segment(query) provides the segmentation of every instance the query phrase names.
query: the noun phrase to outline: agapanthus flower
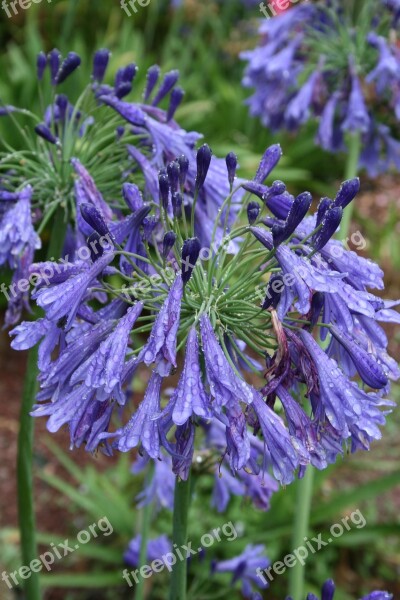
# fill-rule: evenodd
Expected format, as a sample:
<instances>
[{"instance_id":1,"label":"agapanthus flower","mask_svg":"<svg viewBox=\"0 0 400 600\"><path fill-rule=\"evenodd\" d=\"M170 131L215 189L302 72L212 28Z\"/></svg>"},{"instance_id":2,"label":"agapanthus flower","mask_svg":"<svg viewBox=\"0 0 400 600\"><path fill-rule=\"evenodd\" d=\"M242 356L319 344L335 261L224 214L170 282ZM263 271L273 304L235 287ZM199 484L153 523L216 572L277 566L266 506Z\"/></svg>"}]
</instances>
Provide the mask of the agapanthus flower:
<instances>
[{"instance_id":1,"label":"agapanthus flower","mask_svg":"<svg viewBox=\"0 0 400 600\"><path fill-rule=\"evenodd\" d=\"M346 10L346 1L338 0L328 3L321 1L311 3L300 3L272 19L264 19L259 30L261 38L257 48L242 53L242 58L248 61L243 81L244 87L254 88L254 95L247 101L252 115L260 118L265 126L274 131L280 130L297 131L312 118L319 124L315 142L329 152L345 151L350 135L360 135L362 148L359 164L373 177L387 170L390 165L400 167L400 147L398 143L400 111L400 56L393 27L398 25L398 9L394 20L389 16L394 4L382 0L378 16L373 2L362 2L352 11Z\"/></svg>"},{"instance_id":2,"label":"agapanthus flower","mask_svg":"<svg viewBox=\"0 0 400 600\"><path fill-rule=\"evenodd\" d=\"M212 573L232 573L232 580L231 585L235 585L239 581L241 585L242 592L245 598L253 598L253 587L263 589L268 586L257 576L257 570L264 570L269 566L270 562L265 555L265 546L261 545L248 545L240 555L233 558L212 563Z\"/></svg>"},{"instance_id":3,"label":"agapanthus flower","mask_svg":"<svg viewBox=\"0 0 400 600\"><path fill-rule=\"evenodd\" d=\"M165 534L149 540L147 544L146 555L146 563L150 563L155 560L170 552L172 548L172 544ZM141 545L141 536L140 534L131 540L124 554L124 559L126 564L133 567L141 566L139 561Z\"/></svg>"},{"instance_id":4,"label":"agapanthus flower","mask_svg":"<svg viewBox=\"0 0 400 600\"><path fill-rule=\"evenodd\" d=\"M335 595L336 587L333 580L327 580L322 586L320 599L319 599L313 594L308 594L307 600L329 600L333 600ZM393 597L393 595L387 592L381 591L375 591L362 597L360 600L391 600ZM288 596L286 600L292 600Z\"/></svg>"},{"instance_id":5,"label":"agapanthus flower","mask_svg":"<svg viewBox=\"0 0 400 600\"><path fill-rule=\"evenodd\" d=\"M85 444L87 451L126 452L136 448L146 461L164 462L163 468L148 485L142 503L154 495L166 507L171 501L158 495L167 470L186 480L192 467L216 477L212 503L222 511L232 494L249 498L255 506L265 510L278 483L288 484L311 464L322 470L346 449L368 449L372 441L379 439L391 403L389 380L400 377L399 369L387 351L387 339L379 323L400 321L394 302L384 301L370 290L383 288L382 270L329 237L336 232L330 221L330 211L344 211L359 189L359 180L344 182L333 202L321 201L316 215L310 215L311 196L307 191L293 198L280 180L265 186L264 181L280 158L281 149L274 145L265 152L253 181L235 180L231 192L229 167L224 166L228 192L223 220L224 238L218 243L217 228L223 211L219 211L204 248L196 235L196 209L191 220L181 218L168 202L155 201L132 184L124 184L122 193L127 209L118 219L107 212L104 197L97 190L95 180L77 163L81 217L78 226L86 257L77 254L60 270L50 261L30 267L39 274L42 265L52 274L35 285L34 298L45 314L39 324L24 323L12 331L14 348L24 349L40 341L40 389L33 415L49 417L48 427L51 432L68 423L72 447ZM172 156L163 174L175 190L181 177L176 166L188 164L178 156ZM208 170L199 192L215 183L211 159L208 169L202 148L196 166ZM131 392L135 377L146 382L143 397ZM252 225L246 223L247 208L258 205ZM101 252L94 235L106 237ZM242 260L251 246L251 259ZM252 196L244 200L243 188ZM232 241L239 246L232 255ZM189 160L187 176L193 171Z\"/></svg>"}]
</instances>

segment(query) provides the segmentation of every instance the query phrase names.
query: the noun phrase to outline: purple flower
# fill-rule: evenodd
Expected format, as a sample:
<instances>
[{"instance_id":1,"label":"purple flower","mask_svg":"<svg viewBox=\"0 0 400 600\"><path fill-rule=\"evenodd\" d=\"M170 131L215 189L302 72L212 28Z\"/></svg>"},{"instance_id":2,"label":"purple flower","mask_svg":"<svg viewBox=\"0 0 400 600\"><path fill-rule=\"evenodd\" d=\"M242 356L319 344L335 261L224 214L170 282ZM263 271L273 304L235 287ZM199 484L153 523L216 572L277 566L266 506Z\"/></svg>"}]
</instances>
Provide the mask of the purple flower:
<instances>
[{"instance_id":1,"label":"purple flower","mask_svg":"<svg viewBox=\"0 0 400 600\"><path fill-rule=\"evenodd\" d=\"M86 387L96 391L96 396L99 401L104 400L113 394L114 389L120 386L123 371L125 364L125 357L127 350L130 333L132 328L143 309L143 303L139 302L129 308L126 315L120 319L113 333L104 340L94 354L81 364L71 377L71 384L74 385L80 381L84 382Z\"/></svg>"},{"instance_id":2,"label":"purple flower","mask_svg":"<svg viewBox=\"0 0 400 600\"><path fill-rule=\"evenodd\" d=\"M149 483L145 484L142 490L136 497L138 508L142 508L150 503L155 503L156 509L165 508L172 512L173 511L174 499L175 477L172 471L172 462L170 456L162 454L161 460L154 461L154 472ZM148 463L149 458L147 454L145 457L138 457L132 467L132 473L135 474L141 473Z\"/></svg>"},{"instance_id":3,"label":"purple flower","mask_svg":"<svg viewBox=\"0 0 400 600\"><path fill-rule=\"evenodd\" d=\"M212 567L213 573L232 573L232 580L231 585L233 586L236 582L240 581L242 585L242 593L247 598L251 597L253 585L263 589L268 586L257 575L257 571L266 569L269 566L270 562L265 555L265 546L261 545L247 545L243 552L238 556L234 558L222 561L215 562Z\"/></svg>"},{"instance_id":4,"label":"purple flower","mask_svg":"<svg viewBox=\"0 0 400 600\"><path fill-rule=\"evenodd\" d=\"M210 400L204 389L202 378L202 374L199 359L199 347L196 329L192 327L189 333L186 345L186 352L185 361L181 376L172 396L167 410L171 410L172 420L177 425L184 425L193 414L205 419L211 418L212 414L210 404Z\"/></svg>"},{"instance_id":5,"label":"purple flower","mask_svg":"<svg viewBox=\"0 0 400 600\"><path fill-rule=\"evenodd\" d=\"M0 218L0 265L8 264L13 269L17 267L19 263L19 258L23 253L26 248L37 249L41 248L41 242L33 227L31 213L31 201L33 190L31 186L26 186L19 192L17 202L7 210Z\"/></svg>"},{"instance_id":6,"label":"purple flower","mask_svg":"<svg viewBox=\"0 0 400 600\"><path fill-rule=\"evenodd\" d=\"M254 393L252 408L253 408L263 435L264 442L270 454L274 476L284 485L289 483L293 480L295 471L299 463L299 458L294 448L289 434L281 418L274 413L263 400L259 393Z\"/></svg>"},{"instance_id":7,"label":"purple flower","mask_svg":"<svg viewBox=\"0 0 400 600\"><path fill-rule=\"evenodd\" d=\"M148 540L146 555L146 563L152 563L154 560L159 559L164 555L171 552L172 548L172 545L167 536L162 535L157 538ZM130 542L127 549L124 554L124 559L126 564L133 567L140 567L139 561L141 545L141 536L140 534L133 538Z\"/></svg>"},{"instance_id":8,"label":"purple flower","mask_svg":"<svg viewBox=\"0 0 400 600\"><path fill-rule=\"evenodd\" d=\"M88 268L82 268L81 272L73 276L62 283L49 287L42 288L36 291L32 296L37 302L38 306L44 309L49 320L56 320L66 316L65 328L69 329L81 303L87 291L88 286L99 276L107 265L113 260L114 256L113 252L105 252L102 257Z\"/></svg>"},{"instance_id":9,"label":"purple flower","mask_svg":"<svg viewBox=\"0 0 400 600\"><path fill-rule=\"evenodd\" d=\"M359 164L373 177L386 170L392 161L398 170L400 161L396 143L396 123L400 118L400 54L391 33L390 19L376 17L371 6L366 8L365 21L371 25L362 32L358 31L357 52L352 52L351 43L335 44L343 31L355 31L359 23L352 14L345 10L345 1L325 3L321 1L295 6L278 17L265 21L259 26L260 42L255 49L242 53L242 58L248 62L242 84L255 90L247 102L251 115L259 117L266 128L275 131L285 128L294 132L311 119L320 120L316 142L330 152L349 151L345 144L345 131L360 134L363 149ZM385 7L394 12L396 27L400 16L399 8L393 9L392 0L386 0ZM386 113L395 114L385 136L381 127L387 127Z\"/></svg>"},{"instance_id":10,"label":"purple flower","mask_svg":"<svg viewBox=\"0 0 400 600\"><path fill-rule=\"evenodd\" d=\"M380 439L379 425L385 424L384 414L378 408L385 403L377 395L364 393L359 387L344 376L334 360L330 359L314 340L310 334L303 330L299 334L301 339L310 355L318 372L319 386L319 392L314 398L315 405L314 412L320 420L325 417L344 439L354 435L355 439L362 440L364 446L368 448L370 439Z\"/></svg>"},{"instance_id":11,"label":"purple flower","mask_svg":"<svg viewBox=\"0 0 400 600\"><path fill-rule=\"evenodd\" d=\"M221 469L216 472L214 482L211 505L219 512L225 512L230 499L231 495L244 496L245 492L245 485L241 479L232 475L229 470L221 466Z\"/></svg>"},{"instance_id":12,"label":"purple flower","mask_svg":"<svg viewBox=\"0 0 400 600\"><path fill-rule=\"evenodd\" d=\"M151 458L158 459L160 454L160 442L159 425L157 421L157 417L160 412L160 400L162 377L154 371L151 376L146 390L144 398L139 405L136 411L125 426L112 433L105 433L100 436L100 439L108 439L113 438L111 446L125 453L141 444L143 448Z\"/></svg>"},{"instance_id":13,"label":"purple flower","mask_svg":"<svg viewBox=\"0 0 400 600\"><path fill-rule=\"evenodd\" d=\"M348 103L347 116L345 120L342 124L342 129L351 132L359 131L363 133L367 132L369 129L370 119L366 105L359 78L354 74L352 77L352 88Z\"/></svg>"},{"instance_id":14,"label":"purple flower","mask_svg":"<svg viewBox=\"0 0 400 600\"><path fill-rule=\"evenodd\" d=\"M181 303L183 291L183 284L181 275L177 275L165 301L161 308L155 321L148 342L145 347L143 358L146 365L150 365L156 362L156 371L163 376L167 376L170 372L172 366L176 367L176 344L178 328L179 328Z\"/></svg>"},{"instance_id":15,"label":"purple flower","mask_svg":"<svg viewBox=\"0 0 400 600\"><path fill-rule=\"evenodd\" d=\"M211 395L214 399L213 409L220 413L222 407L226 405L235 406L239 401L247 404L251 403L253 399L254 391L249 385L236 374L227 359L216 337L210 321L207 315L203 315L200 319L200 325L202 345L207 379Z\"/></svg>"}]
</instances>

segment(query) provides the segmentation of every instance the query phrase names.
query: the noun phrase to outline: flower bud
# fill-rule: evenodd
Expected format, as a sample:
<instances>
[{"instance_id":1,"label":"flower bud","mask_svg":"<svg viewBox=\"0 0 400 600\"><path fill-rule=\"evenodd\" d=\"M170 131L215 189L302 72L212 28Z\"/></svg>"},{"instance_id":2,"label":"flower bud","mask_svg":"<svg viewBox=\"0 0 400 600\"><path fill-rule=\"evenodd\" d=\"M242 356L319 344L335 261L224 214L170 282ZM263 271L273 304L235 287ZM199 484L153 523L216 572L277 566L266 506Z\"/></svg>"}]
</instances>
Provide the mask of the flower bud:
<instances>
[{"instance_id":1,"label":"flower bud","mask_svg":"<svg viewBox=\"0 0 400 600\"><path fill-rule=\"evenodd\" d=\"M201 248L200 242L198 238L192 238L185 240L182 250L182 279L184 286L189 281L199 256Z\"/></svg>"},{"instance_id":2,"label":"flower bud","mask_svg":"<svg viewBox=\"0 0 400 600\"><path fill-rule=\"evenodd\" d=\"M176 241L177 237L175 233L171 231L168 231L164 236L163 243L162 258L166 259L170 251L173 247Z\"/></svg>"},{"instance_id":3,"label":"flower bud","mask_svg":"<svg viewBox=\"0 0 400 600\"><path fill-rule=\"evenodd\" d=\"M183 199L181 193L177 192L172 194L172 202L173 214L175 218L180 219L182 216L182 211Z\"/></svg>"},{"instance_id":4,"label":"flower bud","mask_svg":"<svg viewBox=\"0 0 400 600\"><path fill-rule=\"evenodd\" d=\"M160 73L160 68L158 65L154 65L148 69L146 79L147 77L147 81L146 86L144 93L144 101L146 102L149 98L153 90L157 83Z\"/></svg>"},{"instance_id":5,"label":"flower bud","mask_svg":"<svg viewBox=\"0 0 400 600\"><path fill-rule=\"evenodd\" d=\"M185 93L182 88L178 87L172 90L170 99L170 103L168 108L166 120L168 122L172 120L174 116L176 111L181 103L184 97Z\"/></svg>"},{"instance_id":6,"label":"flower bud","mask_svg":"<svg viewBox=\"0 0 400 600\"><path fill-rule=\"evenodd\" d=\"M74 52L69 52L67 56L62 63L60 68L56 76L55 80L55 84L58 85L62 83L78 68L81 63L81 58Z\"/></svg>"},{"instance_id":7,"label":"flower bud","mask_svg":"<svg viewBox=\"0 0 400 600\"><path fill-rule=\"evenodd\" d=\"M232 152L228 153L225 160L226 160L226 164L228 173L228 180L231 188L232 188L236 173L237 166L238 162L237 156Z\"/></svg>"},{"instance_id":8,"label":"flower bud","mask_svg":"<svg viewBox=\"0 0 400 600\"><path fill-rule=\"evenodd\" d=\"M195 184L195 188L197 192L200 190L204 183L210 166L212 156L212 152L210 148L206 143L197 151L197 171Z\"/></svg>"},{"instance_id":9,"label":"flower bud","mask_svg":"<svg viewBox=\"0 0 400 600\"><path fill-rule=\"evenodd\" d=\"M168 175L165 173L161 172L159 175L159 182L160 202L161 206L166 210L168 209L169 193L169 182Z\"/></svg>"},{"instance_id":10,"label":"flower bud","mask_svg":"<svg viewBox=\"0 0 400 600\"><path fill-rule=\"evenodd\" d=\"M260 205L256 202L250 202L248 205L247 209L247 213L249 224L252 225L254 224L258 217L260 212Z\"/></svg>"},{"instance_id":11,"label":"flower bud","mask_svg":"<svg viewBox=\"0 0 400 600\"><path fill-rule=\"evenodd\" d=\"M173 161L168 164L167 169L168 179L172 194L173 193L177 192L179 189L180 167L178 162L177 161Z\"/></svg>"},{"instance_id":12,"label":"flower bud","mask_svg":"<svg viewBox=\"0 0 400 600\"><path fill-rule=\"evenodd\" d=\"M188 158L184 155L181 155L177 160L179 164L180 168L180 184L182 187L185 183L187 175L189 168L189 162Z\"/></svg>"},{"instance_id":13,"label":"flower bud","mask_svg":"<svg viewBox=\"0 0 400 600\"><path fill-rule=\"evenodd\" d=\"M84 220L98 233L102 236L110 234L109 229L103 216L100 212L94 205L87 203L82 203L80 207L81 213Z\"/></svg>"},{"instance_id":14,"label":"flower bud","mask_svg":"<svg viewBox=\"0 0 400 600\"><path fill-rule=\"evenodd\" d=\"M47 63L47 58L45 53L41 51L37 56L37 77L40 82L43 78L44 71L46 67Z\"/></svg>"},{"instance_id":15,"label":"flower bud","mask_svg":"<svg viewBox=\"0 0 400 600\"><path fill-rule=\"evenodd\" d=\"M107 49L100 49L95 54L93 60L92 79L99 84L102 83L108 64L110 56L110 51Z\"/></svg>"},{"instance_id":16,"label":"flower bud","mask_svg":"<svg viewBox=\"0 0 400 600\"><path fill-rule=\"evenodd\" d=\"M35 127L35 131L38 136L53 144L57 144L58 140L53 134L47 126L43 124L40 124Z\"/></svg>"}]
</instances>

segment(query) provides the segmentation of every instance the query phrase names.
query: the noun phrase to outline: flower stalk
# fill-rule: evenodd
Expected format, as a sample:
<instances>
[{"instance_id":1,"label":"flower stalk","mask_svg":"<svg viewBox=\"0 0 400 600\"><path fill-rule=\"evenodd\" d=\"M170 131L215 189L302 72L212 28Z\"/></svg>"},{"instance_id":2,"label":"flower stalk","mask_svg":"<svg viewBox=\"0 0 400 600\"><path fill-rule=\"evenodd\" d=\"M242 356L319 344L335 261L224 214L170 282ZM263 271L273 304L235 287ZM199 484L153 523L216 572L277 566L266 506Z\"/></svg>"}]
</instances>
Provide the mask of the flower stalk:
<instances>
[{"instance_id":1,"label":"flower stalk","mask_svg":"<svg viewBox=\"0 0 400 600\"><path fill-rule=\"evenodd\" d=\"M174 499L173 522L173 544L179 548L187 544L188 536L188 517L191 498L191 477L190 474L186 481L176 478ZM186 600L187 596L187 560L177 560L172 571L171 578L170 591L169 600Z\"/></svg>"}]
</instances>

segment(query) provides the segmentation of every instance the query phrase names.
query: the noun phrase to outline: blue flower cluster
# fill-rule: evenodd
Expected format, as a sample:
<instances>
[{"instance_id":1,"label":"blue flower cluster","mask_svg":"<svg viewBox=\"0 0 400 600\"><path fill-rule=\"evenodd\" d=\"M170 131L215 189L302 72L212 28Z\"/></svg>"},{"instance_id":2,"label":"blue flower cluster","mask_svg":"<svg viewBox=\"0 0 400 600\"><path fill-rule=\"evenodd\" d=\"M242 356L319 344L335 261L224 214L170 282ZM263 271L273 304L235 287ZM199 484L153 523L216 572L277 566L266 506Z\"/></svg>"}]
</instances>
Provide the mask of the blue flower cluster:
<instances>
[{"instance_id":1,"label":"blue flower cluster","mask_svg":"<svg viewBox=\"0 0 400 600\"><path fill-rule=\"evenodd\" d=\"M195 168L187 157L178 156L159 171L157 188L144 199L135 184L124 184L123 195L131 214L110 217L101 205L95 183L83 168L78 168L77 188L85 194L77 224L77 238L87 241L86 259L71 257L61 273L52 261L31 267L36 272L46 269L49 279L36 285L33 297L46 316L34 322L25 322L11 331L13 348L22 350L39 343L40 390L34 416L49 416L48 429L53 432L68 423L72 447L84 444L88 451L128 451L137 447L148 460L169 460L174 473L185 480L196 455L212 469L223 457L225 482L216 484L214 503L222 510L232 493L250 496L256 504L266 508L274 483L260 489L270 470L278 481L287 485L310 464L322 469L335 460L349 442L352 450L367 449L372 441L379 438L388 405L389 381L400 376L396 362L387 353L387 338L379 322L400 322L393 302L385 302L367 290L384 288L381 268L331 239L339 225L343 210L354 198L359 188L359 179L344 182L334 199L322 198L316 214L308 217L312 197L307 191L294 198L282 182L263 183L281 157L279 145L267 148L253 181L234 180L235 185L217 212L211 191L220 182L207 145L198 150ZM197 236L200 206L217 214L211 231L207 231L205 247ZM142 401L132 401L131 384L134 378L148 381ZM122 114L143 109L111 100ZM225 178L231 188L233 157L228 154ZM125 423L112 431L112 414L120 415ZM316 330L324 343L323 349L317 342ZM219 243L215 238L218 227L222 230ZM362 386L352 379L356 375L364 382ZM186 350L181 364L179 349ZM179 380L170 379L179 369ZM242 222L247 212L249 224Z\"/></svg>"},{"instance_id":2,"label":"blue flower cluster","mask_svg":"<svg viewBox=\"0 0 400 600\"><path fill-rule=\"evenodd\" d=\"M400 56L396 31L400 10L397 2L382 0L383 8L377 12L376 2L367 1L359 4L357 11L341 0L332 1L299 4L277 17L263 22L260 27L261 42L254 50L244 52L241 57L248 62L243 82L245 87L254 88L255 93L248 101L252 115L260 117L264 125L274 131L284 129L295 132L313 117L319 122L316 144L331 152L346 151L346 133L361 135L363 149L359 166L365 168L372 177L386 171L391 164L400 170L400 145L398 141L400 114Z\"/></svg>"}]
</instances>

